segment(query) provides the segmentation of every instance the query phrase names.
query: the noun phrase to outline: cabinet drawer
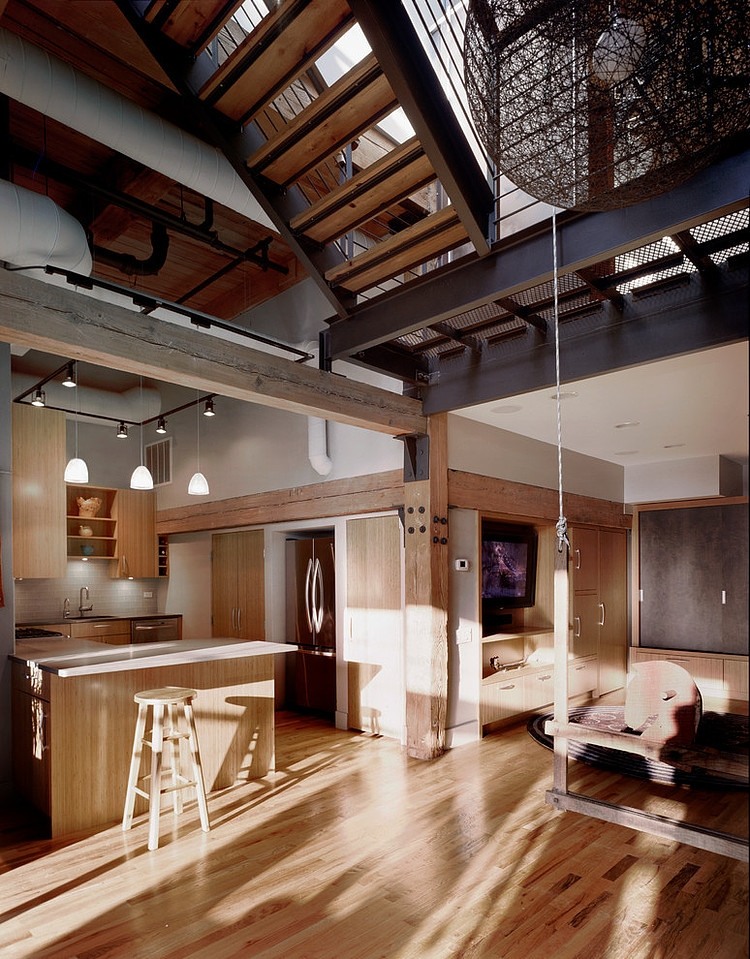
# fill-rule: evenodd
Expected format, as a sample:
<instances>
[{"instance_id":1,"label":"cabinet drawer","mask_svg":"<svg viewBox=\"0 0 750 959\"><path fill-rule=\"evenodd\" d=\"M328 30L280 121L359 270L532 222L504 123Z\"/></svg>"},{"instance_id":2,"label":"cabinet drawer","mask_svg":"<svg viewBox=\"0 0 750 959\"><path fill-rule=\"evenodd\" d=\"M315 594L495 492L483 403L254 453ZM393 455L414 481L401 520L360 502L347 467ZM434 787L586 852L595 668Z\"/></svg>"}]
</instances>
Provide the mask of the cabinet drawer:
<instances>
[{"instance_id":1,"label":"cabinet drawer","mask_svg":"<svg viewBox=\"0 0 750 959\"><path fill-rule=\"evenodd\" d=\"M568 693L569 697L574 697L593 690L596 690L598 685L598 667L597 660L588 660L584 662L576 662L571 664L568 668L568 680L569 688Z\"/></svg>"},{"instance_id":2,"label":"cabinet drawer","mask_svg":"<svg viewBox=\"0 0 750 959\"><path fill-rule=\"evenodd\" d=\"M130 620L108 620L100 622L70 623L71 639L86 639L108 643L130 643Z\"/></svg>"},{"instance_id":3,"label":"cabinet drawer","mask_svg":"<svg viewBox=\"0 0 750 959\"><path fill-rule=\"evenodd\" d=\"M508 718L524 710L524 678L519 676L512 679L507 679L496 682L483 683L481 689L480 721L482 725Z\"/></svg>"},{"instance_id":4,"label":"cabinet drawer","mask_svg":"<svg viewBox=\"0 0 750 959\"><path fill-rule=\"evenodd\" d=\"M40 669L35 663L21 663L13 661L12 666L12 685L14 689L32 696L49 701L50 695L50 674Z\"/></svg>"},{"instance_id":5,"label":"cabinet drawer","mask_svg":"<svg viewBox=\"0 0 750 959\"><path fill-rule=\"evenodd\" d=\"M663 653L651 650L643 651L634 647L631 651L631 659L634 663L660 660L675 663L688 671L702 693L722 693L724 689L724 663L722 659L683 654L665 649Z\"/></svg>"},{"instance_id":6,"label":"cabinet drawer","mask_svg":"<svg viewBox=\"0 0 750 959\"><path fill-rule=\"evenodd\" d=\"M554 698L554 680L553 671L551 668L538 673L524 676L525 696L525 710L530 711L553 702Z\"/></svg>"}]
</instances>

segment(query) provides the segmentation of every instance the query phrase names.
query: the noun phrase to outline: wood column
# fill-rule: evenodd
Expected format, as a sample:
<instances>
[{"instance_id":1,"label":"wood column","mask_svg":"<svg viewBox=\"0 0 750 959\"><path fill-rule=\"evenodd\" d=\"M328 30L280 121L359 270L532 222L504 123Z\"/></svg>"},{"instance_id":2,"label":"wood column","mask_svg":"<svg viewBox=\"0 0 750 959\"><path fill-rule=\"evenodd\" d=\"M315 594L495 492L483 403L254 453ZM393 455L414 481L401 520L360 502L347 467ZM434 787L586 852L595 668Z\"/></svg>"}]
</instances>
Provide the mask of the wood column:
<instances>
[{"instance_id":1,"label":"wood column","mask_svg":"<svg viewBox=\"0 0 750 959\"><path fill-rule=\"evenodd\" d=\"M447 445L447 414L438 414L429 419L429 478L404 483L405 567L405 626L404 630L407 752L412 758L433 759L441 755L445 747L448 663L447 648L448 538L447 512L448 498Z\"/></svg>"}]
</instances>

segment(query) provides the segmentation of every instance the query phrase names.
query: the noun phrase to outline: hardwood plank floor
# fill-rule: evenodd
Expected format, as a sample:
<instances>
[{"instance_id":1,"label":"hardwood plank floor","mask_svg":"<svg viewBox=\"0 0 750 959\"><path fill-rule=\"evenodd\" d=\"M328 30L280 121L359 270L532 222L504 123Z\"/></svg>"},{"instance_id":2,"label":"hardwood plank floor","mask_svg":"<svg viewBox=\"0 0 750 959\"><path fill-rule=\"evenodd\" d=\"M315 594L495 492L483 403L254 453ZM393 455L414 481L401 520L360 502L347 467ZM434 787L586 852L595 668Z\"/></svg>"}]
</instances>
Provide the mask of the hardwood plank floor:
<instances>
[{"instance_id":1,"label":"hardwood plank floor","mask_svg":"<svg viewBox=\"0 0 750 959\"><path fill-rule=\"evenodd\" d=\"M202 834L194 801L176 824L170 810L162 814L160 849L149 854L144 816L125 834L119 826L54 841L41 838L26 813L0 810L0 958L7 959L355 959L685 959L739 959L748 955L748 871L743 863L570 813L557 813L543 798L551 783L552 754L532 740L522 725L454 750L432 763L409 759L395 741L335 730L320 721L283 713L278 716L276 773L259 782L236 786L209 797L212 832ZM571 762L571 789L747 836L748 794L649 785Z\"/></svg>"}]
</instances>

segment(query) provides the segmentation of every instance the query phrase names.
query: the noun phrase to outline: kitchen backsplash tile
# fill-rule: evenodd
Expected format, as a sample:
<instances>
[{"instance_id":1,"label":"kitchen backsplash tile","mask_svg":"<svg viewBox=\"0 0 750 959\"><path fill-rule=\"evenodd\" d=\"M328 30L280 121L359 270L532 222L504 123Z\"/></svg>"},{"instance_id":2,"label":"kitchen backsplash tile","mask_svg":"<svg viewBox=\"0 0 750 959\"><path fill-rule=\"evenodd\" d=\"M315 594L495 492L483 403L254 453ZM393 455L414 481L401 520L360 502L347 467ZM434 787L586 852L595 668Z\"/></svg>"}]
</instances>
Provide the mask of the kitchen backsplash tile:
<instances>
[{"instance_id":1,"label":"kitchen backsplash tile","mask_svg":"<svg viewBox=\"0 0 750 959\"><path fill-rule=\"evenodd\" d=\"M64 599L68 597L73 615L78 613L80 589L83 585L89 588L89 602L93 603L93 614L127 616L157 614L165 608L168 581L159 579L121 580L110 578L108 564L86 564L79 561L68 562L66 578L57 579L27 579L15 581L15 623L40 622L56 622L62 619ZM144 592L152 592L152 597L144 597Z\"/></svg>"}]
</instances>

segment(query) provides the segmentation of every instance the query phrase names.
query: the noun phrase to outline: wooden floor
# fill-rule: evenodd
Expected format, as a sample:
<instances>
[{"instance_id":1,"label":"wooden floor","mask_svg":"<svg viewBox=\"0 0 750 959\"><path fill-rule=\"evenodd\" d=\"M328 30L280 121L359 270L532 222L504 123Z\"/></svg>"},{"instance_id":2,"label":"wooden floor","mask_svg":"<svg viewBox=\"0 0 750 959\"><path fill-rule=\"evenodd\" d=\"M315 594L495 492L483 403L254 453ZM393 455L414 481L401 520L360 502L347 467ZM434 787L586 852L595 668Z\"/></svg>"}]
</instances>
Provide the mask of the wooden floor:
<instances>
[{"instance_id":1,"label":"wooden floor","mask_svg":"<svg viewBox=\"0 0 750 959\"><path fill-rule=\"evenodd\" d=\"M431 763L408 759L395 741L335 730L319 721L280 713L277 736L277 773L258 784L237 786L208 798L213 830L202 834L194 802L175 827L171 811L163 812L161 848L149 854L144 817L127 834L118 827L57 841L39 839L25 815L7 809L0 814L0 956L16 959L186 959L381 959L574 959L740 959L748 956L748 869L743 863L570 813L557 813L543 798L551 783L552 753L535 743L522 725L453 751ZM651 786L571 762L571 789L747 836L748 793Z\"/></svg>"}]
</instances>

